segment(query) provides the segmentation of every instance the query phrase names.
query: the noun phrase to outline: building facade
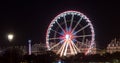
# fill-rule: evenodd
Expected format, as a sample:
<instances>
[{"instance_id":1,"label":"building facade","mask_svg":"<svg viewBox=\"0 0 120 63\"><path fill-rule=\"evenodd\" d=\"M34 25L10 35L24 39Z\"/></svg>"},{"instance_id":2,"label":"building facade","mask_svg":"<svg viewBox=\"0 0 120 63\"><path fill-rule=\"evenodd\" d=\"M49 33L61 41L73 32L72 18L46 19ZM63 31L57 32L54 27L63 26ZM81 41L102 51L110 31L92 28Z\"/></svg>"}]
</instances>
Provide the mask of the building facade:
<instances>
[{"instance_id":1,"label":"building facade","mask_svg":"<svg viewBox=\"0 0 120 63\"><path fill-rule=\"evenodd\" d=\"M111 54L116 52L120 52L120 38L119 40L115 38L116 39L110 40L112 41L108 44L106 52L111 53Z\"/></svg>"}]
</instances>

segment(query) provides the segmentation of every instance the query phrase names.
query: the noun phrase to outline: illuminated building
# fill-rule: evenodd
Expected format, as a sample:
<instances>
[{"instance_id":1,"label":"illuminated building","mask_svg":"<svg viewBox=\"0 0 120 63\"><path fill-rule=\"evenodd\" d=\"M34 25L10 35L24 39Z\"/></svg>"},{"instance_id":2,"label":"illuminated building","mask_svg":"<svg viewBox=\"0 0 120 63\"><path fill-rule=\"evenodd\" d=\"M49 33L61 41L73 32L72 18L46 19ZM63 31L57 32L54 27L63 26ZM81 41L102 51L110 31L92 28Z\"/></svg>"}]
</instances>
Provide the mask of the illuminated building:
<instances>
[{"instance_id":1,"label":"illuminated building","mask_svg":"<svg viewBox=\"0 0 120 63\"><path fill-rule=\"evenodd\" d=\"M108 45L107 48L106 52L107 51L109 53L120 52L120 40L117 40L116 38L112 40L111 41Z\"/></svg>"}]
</instances>

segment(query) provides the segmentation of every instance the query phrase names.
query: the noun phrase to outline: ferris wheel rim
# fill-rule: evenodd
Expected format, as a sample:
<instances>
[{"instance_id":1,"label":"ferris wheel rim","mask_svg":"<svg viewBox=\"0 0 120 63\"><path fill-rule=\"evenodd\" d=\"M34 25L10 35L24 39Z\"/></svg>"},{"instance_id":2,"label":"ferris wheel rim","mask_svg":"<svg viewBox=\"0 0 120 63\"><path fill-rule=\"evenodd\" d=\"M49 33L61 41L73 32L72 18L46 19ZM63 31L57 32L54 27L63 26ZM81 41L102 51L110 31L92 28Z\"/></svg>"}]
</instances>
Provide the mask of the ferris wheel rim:
<instances>
[{"instance_id":1,"label":"ferris wheel rim","mask_svg":"<svg viewBox=\"0 0 120 63\"><path fill-rule=\"evenodd\" d=\"M91 39L91 45L90 46L92 46L94 44L94 40L95 40L95 32L94 32L94 29L92 24L91 21L86 17L86 15L83 14L83 13L77 11L73 11L74 10L66 11L59 14L51 22L49 25L46 33L46 45L48 49L50 49L49 42L48 42L48 36L50 32L49 31L52 25L52 27L56 20L58 19L58 17L60 17L63 14L71 13L72 14L72 13L77 13L80 14L85 17L86 20L86 18L88 23L90 23L89 25L90 25L90 28L91 28L91 34L93 35L91 37L93 38ZM91 47L89 48L90 49ZM71 13L71 12L73 12Z\"/></svg>"}]
</instances>

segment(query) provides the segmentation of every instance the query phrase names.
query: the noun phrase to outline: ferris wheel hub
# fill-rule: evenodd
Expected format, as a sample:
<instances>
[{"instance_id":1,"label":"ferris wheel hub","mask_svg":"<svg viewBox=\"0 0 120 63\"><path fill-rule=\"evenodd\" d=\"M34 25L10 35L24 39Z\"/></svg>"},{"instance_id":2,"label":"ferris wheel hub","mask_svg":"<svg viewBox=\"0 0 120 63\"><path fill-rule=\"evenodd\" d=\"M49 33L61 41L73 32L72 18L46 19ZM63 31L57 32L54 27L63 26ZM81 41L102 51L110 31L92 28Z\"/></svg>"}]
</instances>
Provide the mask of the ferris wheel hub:
<instances>
[{"instance_id":1,"label":"ferris wheel hub","mask_svg":"<svg viewBox=\"0 0 120 63\"><path fill-rule=\"evenodd\" d=\"M65 37L67 41L69 38L70 40L70 35L68 34L67 33Z\"/></svg>"}]
</instances>

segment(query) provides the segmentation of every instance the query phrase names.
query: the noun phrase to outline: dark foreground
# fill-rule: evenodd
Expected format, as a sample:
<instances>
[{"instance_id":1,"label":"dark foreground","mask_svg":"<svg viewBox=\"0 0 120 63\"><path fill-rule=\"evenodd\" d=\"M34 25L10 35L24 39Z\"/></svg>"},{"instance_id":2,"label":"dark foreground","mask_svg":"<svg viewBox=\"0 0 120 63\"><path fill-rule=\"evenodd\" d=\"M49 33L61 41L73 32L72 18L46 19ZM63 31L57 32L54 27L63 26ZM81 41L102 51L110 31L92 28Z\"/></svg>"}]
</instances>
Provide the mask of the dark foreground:
<instances>
[{"instance_id":1,"label":"dark foreground","mask_svg":"<svg viewBox=\"0 0 120 63\"><path fill-rule=\"evenodd\" d=\"M73 56L67 57L62 57L62 58L55 54L54 52L48 51L45 52L37 55L32 54L30 55L26 54L24 55L21 53L23 52L17 49L12 49L14 50L8 50L3 53L0 54L0 63L120 63L120 52L116 52L112 54L107 53L101 54L103 55L98 54L90 55L85 55L81 53L78 54Z\"/></svg>"}]
</instances>

